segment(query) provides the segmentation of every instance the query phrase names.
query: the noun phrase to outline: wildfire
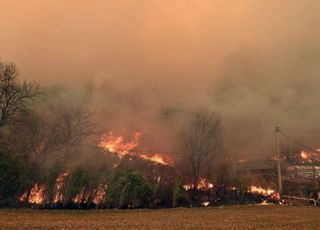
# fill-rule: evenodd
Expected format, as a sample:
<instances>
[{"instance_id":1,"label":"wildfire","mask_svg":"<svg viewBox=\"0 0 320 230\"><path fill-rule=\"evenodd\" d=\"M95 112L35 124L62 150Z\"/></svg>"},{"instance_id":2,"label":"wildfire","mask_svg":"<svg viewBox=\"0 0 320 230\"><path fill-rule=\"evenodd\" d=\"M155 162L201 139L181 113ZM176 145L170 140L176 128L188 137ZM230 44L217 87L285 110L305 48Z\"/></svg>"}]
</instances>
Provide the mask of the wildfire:
<instances>
[{"instance_id":1,"label":"wildfire","mask_svg":"<svg viewBox=\"0 0 320 230\"><path fill-rule=\"evenodd\" d=\"M73 202L77 204L80 203L81 203L82 197L83 196L82 193L81 194L77 194L72 200Z\"/></svg>"},{"instance_id":2,"label":"wildfire","mask_svg":"<svg viewBox=\"0 0 320 230\"><path fill-rule=\"evenodd\" d=\"M77 194L72 200L73 203L77 204L84 203L88 203L90 200L90 194L93 194L93 196L91 200L93 204L97 205L103 202L107 192L107 185L103 184L100 184L98 188L92 191L92 193L88 192L83 188L80 193Z\"/></svg>"},{"instance_id":3,"label":"wildfire","mask_svg":"<svg viewBox=\"0 0 320 230\"><path fill-rule=\"evenodd\" d=\"M206 191L211 189L215 186L205 178L200 178L200 179L197 186L197 190ZM193 189L193 184L187 184L182 187L187 191Z\"/></svg>"},{"instance_id":4,"label":"wildfire","mask_svg":"<svg viewBox=\"0 0 320 230\"><path fill-rule=\"evenodd\" d=\"M136 152L132 151L139 145L140 136L141 138L141 133L139 132L135 132L133 136L133 140L126 142L122 136L118 136L113 133L114 132L110 132L107 134L103 134L100 139L98 146L102 148L107 151L117 155L120 159L124 157L125 155L134 156L144 160L150 161L157 164L166 165L170 165L171 161L157 153L152 155L153 156L149 156L145 154L140 154Z\"/></svg>"},{"instance_id":5,"label":"wildfire","mask_svg":"<svg viewBox=\"0 0 320 230\"><path fill-rule=\"evenodd\" d=\"M314 151L308 152L304 150L301 151L300 154L301 159L310 163L315 162L320 162L320 148L315 149Z\"/></svg>"},{"instance_id":6,"label":"wildfire","mask_svg":"<svg viewBox=\"0 0 320 230\"><path fill-rule=\"evenodd\" d=\"M28 197L28 193L26 192L25 192L18 198L20 202L25 202L26 201Z\"/></svg>"},{"instance_id":7,"label":"wildfire","mask_svg":"<svg viewBox=\"0 0 320 230\"><path fill-rule=\"evenodd\" d=\"M92 202L97 205L98 204L100 204L104 199L106 195L107 185L103 185L101 184L95 192L95 194L93 198L92 197Z\"/></svg>"},{"instance_id":8,"label":"wildfire","mask_svg":"<svg viewBox=\"0 0 320 230\"><path fill-rule=\"evenodd\" d=\"M105 198L107 189L107 185L101 184L95 189L91 191L93 192L88 191L83 188L71 201L76 204L84 203L88 203L90 195L93 194L91 201L96 205L102 202ZM27 201L31 204L42 204L48 201L46 192L46 188L45 184L40 183L36 183L31 189L28 198L28 191L24 192L19 198L19 202L23 202ZM54 204L58 203L62 203L64 200L64 190L66 179L69 175L69 172L64 172L59 175L56 179L55 188L55 194L52 201Z\"/></svg>"},{"instance_id":9,"label":"wildfire","mask_svg":"<svg viewBox=\"0 0 320 230\"><path fill-rule=\"evenodd\" d=\"M73 203L78 204L82 203L86 203L88 202L89 194L86 194L83 188L82 191L79 193L72 199Z\"/></svg>"},{"instance_id":10,"label":"wildfire","mask_svg":"<svg viewBox=\"0 0 320 230\"><path fill-rule=\"evenodd\" d=\"M44 203L45 199L45 185L43 184L36 183L33 187L30 192L29 199L28 198L29 203L34 204L40 204Z\"/></svg>"},{"instance_id":11,"label":"wildfire","mask_svg":"<svg viewBox=\"0 0 320 230\"><path fill-rule=\"evenodd\" d=\"M269 189L265 189L261 187L253 186L253 185L249 187L248 192L255 193L257 193L265 196L269 196L275 193L275 190Z\"/></svg>"},{"instance_id":12,"label":"wildfire","mask_svg":"<svg viewBox=\"0 0 320 230\"><path fill-rule=\"evenodd\" d=\"M31 188L30 193L28 198L28 191L24 192L19 198L19 201L22 202L28 201L30 204L42 204L45 202L46 198L46 188L45 184L37 183ZM65 172L61 174L56 178L55 189L55 194L53 199L53 203L56 203L63 202L64 197L63 196L63 191L64 187L65 179L69 174L68 172Z\"/></svg>"},{"instance_id":13,"label":"wildfire","mask_svg":"<svg viewBox=\"0 0 320 230\"><path fill-rule=\"evenodd\" d=\"M300 153L301 158L305 159L309 159L310 155L309 153L305 151L301 151L301 155Z\"/></svg>"},{"instance_id":14,"label":"wildfire","mask_svg":"<svg viewBox=\"0 0 320 230\"><path fill-rule=\"evenodd\" d=\"M160 164L164 165L168 165L169 163L165 161L165 160L161 155L157 154L156 154L151 157L148 156L143 154L144 155L140 155L141 158L147 160Z\"/></svg>"},{"instance_id":15,"label":"wildfire","mask_svg":"<svg viewBox=\"0 0 320 230\"><path fill-rule=\"evenodd\" d=\"M63 202L64 197L63 196L63 190L65 182L66 177L70 174L67 172L60 174L56 179L56 185L55 183L56 191L54 198L53 203L56 203Z\"/></svg>"},{"instance_id":16,"label":"wildfire","mask_svg":"<svg viewBox=\"0 0 320 230\"><path fill-rule=\"evenodd\" d=\"M112 153L117 154L119 158L121 158L125 155L131 154L129 152L138 146L140 137L141 137L141 133L137 132L134 133L134 137L132 141L128 142L125 142L123 137L121 136L115 136L113 132L109 132L108 134L103 134L101 138L100 139L99 147L100 147Z\"/></svg>"}]
</instances>

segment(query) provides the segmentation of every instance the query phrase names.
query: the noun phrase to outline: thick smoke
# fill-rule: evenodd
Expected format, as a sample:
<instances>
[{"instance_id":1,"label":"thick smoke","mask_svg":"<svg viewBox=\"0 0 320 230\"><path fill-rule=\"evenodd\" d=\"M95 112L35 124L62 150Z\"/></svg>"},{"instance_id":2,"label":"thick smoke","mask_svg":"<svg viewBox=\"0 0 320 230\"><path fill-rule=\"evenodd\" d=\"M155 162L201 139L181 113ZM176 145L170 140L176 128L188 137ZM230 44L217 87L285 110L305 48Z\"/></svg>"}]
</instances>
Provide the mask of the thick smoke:
<instances>
[{"instance_id":1,"label":"thick smoke","mask_svg":"<svg viewBox=\"0 0 320 230\"><path fill-rule=\"evenodd\" d=\"M62 85L66 87L81 87L87 90L101 126L105 129L117 129L121 132L130 132L134 130L143 130L146 144L145 148L166 150L173 138L172 124L181 122L183 113L199 107L208 107L220 115L224 126L226 143L229 152L245 154L268 154L274 151L274 139L273 131L275 126L294 127L310 130L320 130L318 103L320 99L318 88L320 81L320 31L318 27L320 2L311 0L260 1L250 0L209 1L193 0L156 1L131 0L108 1L96 0L91 2L38 0L23 1L15 0L1 0L0 15L0 53L2 60L14 61L19 67L24 78L47 85ZM311 133L301 139L311 145L316 145L319 134ZM291 135L296 135L297 130L289 129Z\"/></svg>"}]
</instances>

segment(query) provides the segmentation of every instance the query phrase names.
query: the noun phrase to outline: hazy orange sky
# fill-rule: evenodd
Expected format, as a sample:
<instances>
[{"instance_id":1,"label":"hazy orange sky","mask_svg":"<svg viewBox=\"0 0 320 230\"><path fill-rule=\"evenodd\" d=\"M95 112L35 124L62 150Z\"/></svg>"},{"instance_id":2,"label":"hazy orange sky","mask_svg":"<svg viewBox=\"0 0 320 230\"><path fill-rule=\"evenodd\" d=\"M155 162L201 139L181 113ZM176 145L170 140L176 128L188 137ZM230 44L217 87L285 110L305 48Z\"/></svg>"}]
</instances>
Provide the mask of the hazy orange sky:
<instances>
[{"instance_id":1,"label":"hazy orange sky","mask_svg":"<svg viewBox=\"0 0 320 230\"><path fill-rule=\"evenodd\" d=\"M137 99L145 110L156 110L152 106L174 105L178 103L190 105L206 105L222 114L229 139L234 145L246 149L255 148L258 144L270 146L273 127L277 124L310 128L320 128L320 111L317 105L320 99L318 88L320 81L320 32L319 28L320 16L320 1L312 0L125 0L93 0L89 1L71 0L0 0L0 57L2 61L15 62L20 69L23 78L45 84L60 84L79 85L91 82L98 85L111 80L122 93L135 89L140 93ZM238 131L245 129L254 130L246 134L238 135Z\"/></svg>"},{"instance_id":2,"label":"hazy orange sky","mask_svg":"<svg viewBox=\"0 0 320 230\"><path fill-rule=\"evenodd\" d=\"M298 0L286 0L282 1L274 0L263 1L249 0L229 0L225 1L205 0L96 0L89 1L35 0L23 1L19 0L0 0L0 26L1 32L0 41L1 59L16 62L25 78L54 83L62 81L73 81L77 79L96 79L121 75L133 75L151 79L158 78L179 79L183 78L192 79L206 77L212 78L219 71L227 55L243 47L259 50L259 55L266 55L278 48L309 41L318 43L319 36L318 27L319 17L317 12L320 6L320 2L311 0L302 1Z\"/></svg>"}]
</instances>

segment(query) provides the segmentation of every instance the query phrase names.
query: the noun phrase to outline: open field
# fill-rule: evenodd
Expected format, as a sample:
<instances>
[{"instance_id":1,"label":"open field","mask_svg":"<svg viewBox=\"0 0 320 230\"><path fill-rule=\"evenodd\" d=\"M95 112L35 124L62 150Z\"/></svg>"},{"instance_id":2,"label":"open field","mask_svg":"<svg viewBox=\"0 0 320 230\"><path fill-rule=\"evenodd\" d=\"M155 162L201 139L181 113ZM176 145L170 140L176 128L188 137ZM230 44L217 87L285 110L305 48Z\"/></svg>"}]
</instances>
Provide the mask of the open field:
<instances>
[{"instance_id":1,"label":"open field","mask_svg":"<svg viewBox=\"0 0 320 230\"><path fill-rule=\"evenodd\" d=\"M209 208L184 208L172 209L150 210L97 210L81 211L77 210L71 211L51 210L9 209L4 209L0 210L0 228L3 229L143 229L244 229L320 229L320 208L314 207L265 206L235 206L233 207Z\"/></svg>"}]
</instances>

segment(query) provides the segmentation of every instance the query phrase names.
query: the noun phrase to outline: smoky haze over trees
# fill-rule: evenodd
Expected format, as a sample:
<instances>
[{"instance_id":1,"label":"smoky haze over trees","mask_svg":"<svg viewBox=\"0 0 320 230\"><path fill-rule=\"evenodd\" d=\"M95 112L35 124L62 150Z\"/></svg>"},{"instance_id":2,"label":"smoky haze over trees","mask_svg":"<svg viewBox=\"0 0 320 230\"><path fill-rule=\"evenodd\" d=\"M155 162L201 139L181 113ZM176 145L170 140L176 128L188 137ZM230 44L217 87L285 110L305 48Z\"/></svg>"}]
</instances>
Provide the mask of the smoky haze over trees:
<instances>
[{"instance_id":1,"label":"smoky haze over trees","mask_svg":"<svg viewBox=\"0 0 320 230\"><path fill-rule=\"evenodd\" d=\"M18 70L14 64L9 64L0 62L0 99L1 97L0 106L0 128L7 124L12 123L17 114L20 113L25 112L27 108L27 103L31 100L37 97L40 93L40 89L38 85L34 84L29 84L25 82L21 84L17 83Z\"/></svg>"},{"instance_id":2,"label":"smoky haze over trees","mask_svg":"<svg viewBox=\"0 0 320 230\"><path fill-rule=\"evenodd\" d=\"M213 180L226 181L228 166L213 166L207 163L216 162L216 145L203 139L199 150L183 149L194 145L190 134L196 134L185 126L184 138L178 135L186 123L192 125L191 112L203 108L218 114L221 119L221 125L217 117L206 118L204 123L220 132L223 126L223 142L225 149L217 151L238 156L247 155L266 157L274 154L274 140L273 131L275 126L287 127L298 126L310 130L320 130L320 110L316 105L320 99L319 88L320 57L319 2L310 0L258 1L253 0L225 1L177 0L169 1L105 1L95 0L90 3L76 2L2 0L0 10L1 87L0 120L2 167L4 182L13 177L18 178L12 186L2 185L2 194L8 194L1 200L8 204L15 203L17 197L37 183L42 183L53 192L57 176L69 169L69 183L64 192L66 196L63 205L70 205L77 190L84 191L79 199L98 193L96 188L115 178L114 168L120 169L117 175L123 179L124 183L114 184L114 191L122 191L122 197L114 196L113 205L122 207L130 205L145 206L147 202L159 205L158 200L173 204L183 203L185 196L181 181L174 175L166 184L149 170L140 172L143 165L130 168L130 157L125 157L119 167L116 159L101 152L97 144L101 133L112 131L128 136L137 131L142 133L139 149L161 152L177 161L186 161L185 156L189 156L189 165L195 160L194 178L183 174L195 184L202 173ZM128 197L127 193L136 187L127 185L133 181L144 186L146 181L152 184L148 200L141 200L142 195L137 192L135 197ZM311 146L317 145L320 135L318 131L311 135L299 136L299 140ZM220 141L220 136L213 135L210 130L202 129L208 139ZM22 75L17 79L17 68L8 61L16 62ZM170 175L160 167L157 172L162 175ZM28 82L39 82L41 90L37 84L23 83L24 79ZM189 154L180 154L181 149ZM144 175L142 180L137 170ZM48 200L52 199L53 194L49 194Z\"/></svg>"},{"instance_id":3,"label":"smoky haze over trees","mask_svg":"<svg viewBox=\"0 0 320 230\"><path fill-rule=\"evenodd\" d=\"M209 110L201 109L190 112L174 107L164 109L158 113L159 122L166 127L168 134L176 134L176 138L170 141L180 147L178 156L170 155L172 161L167 161L158 153L151 158L143 153L130 152L131 148L136 148L141 134L136 133L133 142L124 143L123 137L115 137L114 142L107 142L101 146L99 118L95 116L90 103L90 93L76 93L76 97L72 97L67 90L52 88L45 88L40 92L40 86L19 81L18 71L14 64L0 63L3 68L3 92L0 96L2 101L9 101L8 105L13 107L5 121L20 121L18 122L4 122L2 126L2 135L0 141L0 207L21 207L64 208L132 208L165 207L193 205L199 206L202 200L196 197L200 190L212 189L211 182L218 180L218 173L226 175L225 167L221 172L219 168L220 163L217 156L224 158L222 135L222 129L219 117ZM209 199L214 199L213 194L208 194ZM192 194L187 193L190 185ZM177 118L184 118L184 124ZM32 100L25 104L23 100ZM123 154L117 157L118 152ZM15 76L9 78L4 76ZM16 98L20 99L10 102Z\"/></svg>"},{"instance_id":4,"label":"smoky haze over trees","mask_svg":"<svg viewBox=\"0 0 320 230\"><path fill-rule=\"evenodd\" d=\"M17 195L39 181L43 181L50 182L50 176L54 177L52 178L54 187L56 178L67 166L65 165L73 158L79 157L82 147L79 145L93 132L93 125L90 120L90 114L83 104L79 105L68 103L64 100L55 101L49 94L48 90L40 91L40 85L20 81L17 67L11 63L4 63L0 62L0 68L1 92L0 96L1 104L1 136L0 140L1 166L1 189L0 196L2 205L11 205L17 202ZM50 175L53 169L57 164L60 169L53 173L56 175ZM55 93L54 97L59 96Z\"/></svg>"},{"instance_id":5,"label":"smoky haze over trees","mask_svg":"<svg viewBox=\"0 0 320 230\"><path fill-rule=\"evenodd\" d=\"M218 118L211 112L207 110L203 109L196 112L193 116L184 126L182 130L181 136L182 142L182 149L185 156L185 162L188 166L190 172L191 171L193 187L196 190L201 176L208 178L211 178L210 175L212 172L214 162L214 158L216 158L218 153L222 151L222 132L219 118Z\"/></svg>"},{"instance_id":6,"label":"smoky haze over trees","mask_svg":"<svg viewBox=\"0 0 320 230\"><path fill-rule=\"evenodd\" d=\"M151 117L165 106L208 107L214 111L218 111L225 121L225 141L233 153L262 155L272 153L273 138L270 134L276 125L290 127L296 124L307 129L319 129L319 109L313 104L320 100L318 91L319 79L320 45L318 23L320 19L318 14L319 2L310 0L303 1L295 0L257 2L253 0L229 1L204 1L192 0L187 2L178 0L168 2L160 1L93 1L89 6L85 3L60 3L52 0L46 1L35 0L24 2L17 0L2 0L0 12L0 47L2 59L17 62L26 79L52 85L92 85L94 99L101 115L101 120L112 120L117 129L123 122L132 127L140 121L140 125L151 131L150 123L155 124ZM320 137L316 136L310 142L314 143ZM237 135L245 128L248 132ZM256 150L257 145L261 148L258 154Z\"/></svg>"}]
</instances>

